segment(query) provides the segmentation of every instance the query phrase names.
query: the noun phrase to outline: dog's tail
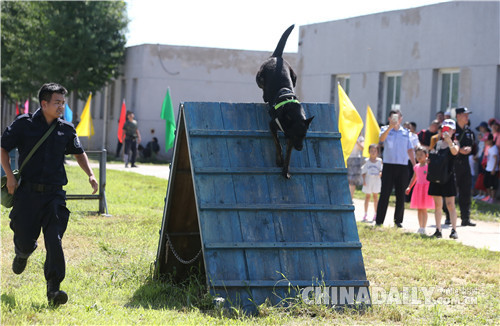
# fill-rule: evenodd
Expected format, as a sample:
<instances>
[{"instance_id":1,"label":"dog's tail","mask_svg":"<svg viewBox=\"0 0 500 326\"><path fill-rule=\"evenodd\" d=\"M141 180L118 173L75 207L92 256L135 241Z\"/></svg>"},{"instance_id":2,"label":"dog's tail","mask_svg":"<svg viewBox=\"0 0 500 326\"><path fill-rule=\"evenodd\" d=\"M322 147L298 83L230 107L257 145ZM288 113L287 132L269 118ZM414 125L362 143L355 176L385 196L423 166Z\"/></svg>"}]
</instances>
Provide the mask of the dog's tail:
<instances>
[{"instance_id":1,"label":"dog's tail","mask_svg":"<svg viewBox=\"0 0 500 326\"><path fill-rule=\"evenodd\" d=\"M282 56L288 37L293 29L295 25L291 25L283 34L280 39L276 48L271 57L282 57Z\"/></svg>"}]
</instances>

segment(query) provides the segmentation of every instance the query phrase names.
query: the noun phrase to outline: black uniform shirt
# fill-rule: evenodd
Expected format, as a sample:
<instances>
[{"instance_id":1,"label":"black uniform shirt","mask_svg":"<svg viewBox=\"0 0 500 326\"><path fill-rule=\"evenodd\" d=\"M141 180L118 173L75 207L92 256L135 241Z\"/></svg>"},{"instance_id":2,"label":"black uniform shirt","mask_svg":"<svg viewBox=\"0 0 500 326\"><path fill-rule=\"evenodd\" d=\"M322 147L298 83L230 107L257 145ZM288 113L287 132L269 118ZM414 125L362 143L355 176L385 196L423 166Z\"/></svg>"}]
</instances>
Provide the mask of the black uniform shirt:
<instances>
[{"instance_id":1,"label":"black uniform shirt","mask_svg":"<svg viewBox=\"0 0 500 326\"><path fill-rule=\"evenodd\" d=\"M82 154L84 151L81 145L73 124L59 118L52 123L56 123L56 127L47 138L40 146L26 164L21 172L22 179L33 183L52 185L66 185L68 181L64 166L64 154ZM17 117L11 125L4 131L1 141L1 147L8 151L17 147L19 152L19 168L31 150L50 127L47 123L40 107L35 113L24 114Z\"/></svg>"},{"instance_id":2,"label":"black uniform shirt","mask_svg":"<svg viewBox=\"0 0 500 326\"><path fill-rule=\"evenodd\" d=\"M473 145L475 141L475 137L474 134L467 125L466 125L464 129L463 129L457 124L456 126L455 139L459 141L460 148L468 146L472 148ZM457 155L457 159L464 160L468 160L468 157L470 154L465 155L460 153Z\"/></svg>"}]
</instances>

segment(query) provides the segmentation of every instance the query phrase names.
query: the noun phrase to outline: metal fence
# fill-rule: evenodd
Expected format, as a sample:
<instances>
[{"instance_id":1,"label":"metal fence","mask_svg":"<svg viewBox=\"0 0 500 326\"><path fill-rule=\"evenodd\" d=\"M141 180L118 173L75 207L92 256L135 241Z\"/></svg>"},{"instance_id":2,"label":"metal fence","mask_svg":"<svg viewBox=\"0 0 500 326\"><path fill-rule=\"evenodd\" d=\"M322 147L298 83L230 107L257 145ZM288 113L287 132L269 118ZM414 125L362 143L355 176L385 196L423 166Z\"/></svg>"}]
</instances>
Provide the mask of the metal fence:
<instances>
[{"instance_id":1,"label":"metal fence","mask_svg":"<svg viewBox=\"0 0 500 326\"><path fill-rule=\"evenodd\" d=\"M106 197L105 193L106 181L106 172L107 150L103 149L99 151L86 151L87 155L99 155L99 177L98 181L99 185L99 189L97 194L66 194L67 200L74 200L78 199L83 200L99 200L99 208L98 212L101 214L106 213L104 214L109 215L107 205Z\"/></svg>"}]
</instances>

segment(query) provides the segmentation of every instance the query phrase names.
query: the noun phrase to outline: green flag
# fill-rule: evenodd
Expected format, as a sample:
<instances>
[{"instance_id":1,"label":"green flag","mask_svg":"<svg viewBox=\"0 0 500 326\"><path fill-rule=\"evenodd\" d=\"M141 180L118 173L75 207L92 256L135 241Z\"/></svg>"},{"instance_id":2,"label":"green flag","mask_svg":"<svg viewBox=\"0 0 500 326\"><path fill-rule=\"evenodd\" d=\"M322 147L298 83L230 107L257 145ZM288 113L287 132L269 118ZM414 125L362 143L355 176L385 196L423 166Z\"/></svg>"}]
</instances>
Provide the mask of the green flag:
<instances>
[{"instance_id":1,"label":"green flag","mask_svg":"<svg viewBox=\"0 0 500 326\"><path fill-rule=\"evenodd\" d=\"M167 89L167 92L163 102L161 115L161 119L166 120L165 140L165 150L166 152L173 147L175 136L175 132L176 128L172 102L169 89Z\"/></svg>"}]
</instances>

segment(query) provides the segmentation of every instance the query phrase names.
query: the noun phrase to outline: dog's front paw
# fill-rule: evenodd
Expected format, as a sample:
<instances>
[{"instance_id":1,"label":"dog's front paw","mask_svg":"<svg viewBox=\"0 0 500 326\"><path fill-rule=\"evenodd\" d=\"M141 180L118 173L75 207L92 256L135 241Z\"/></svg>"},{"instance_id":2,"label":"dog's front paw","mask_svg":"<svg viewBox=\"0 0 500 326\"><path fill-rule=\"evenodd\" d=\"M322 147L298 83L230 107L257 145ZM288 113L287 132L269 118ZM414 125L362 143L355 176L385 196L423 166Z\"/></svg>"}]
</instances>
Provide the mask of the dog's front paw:
<instances>
[{"instance_id":1,"label":"dog's front paw","mask_svg":"<svg viewBox=\"0 0 500 326\"><path fill-rule=\"evenodd\" d=\"M291 174L289 173L288 169L283 169L282 172L282 176L286 178L286 179L290 179L291 178Z\"/></svg>"}]
</instances>

